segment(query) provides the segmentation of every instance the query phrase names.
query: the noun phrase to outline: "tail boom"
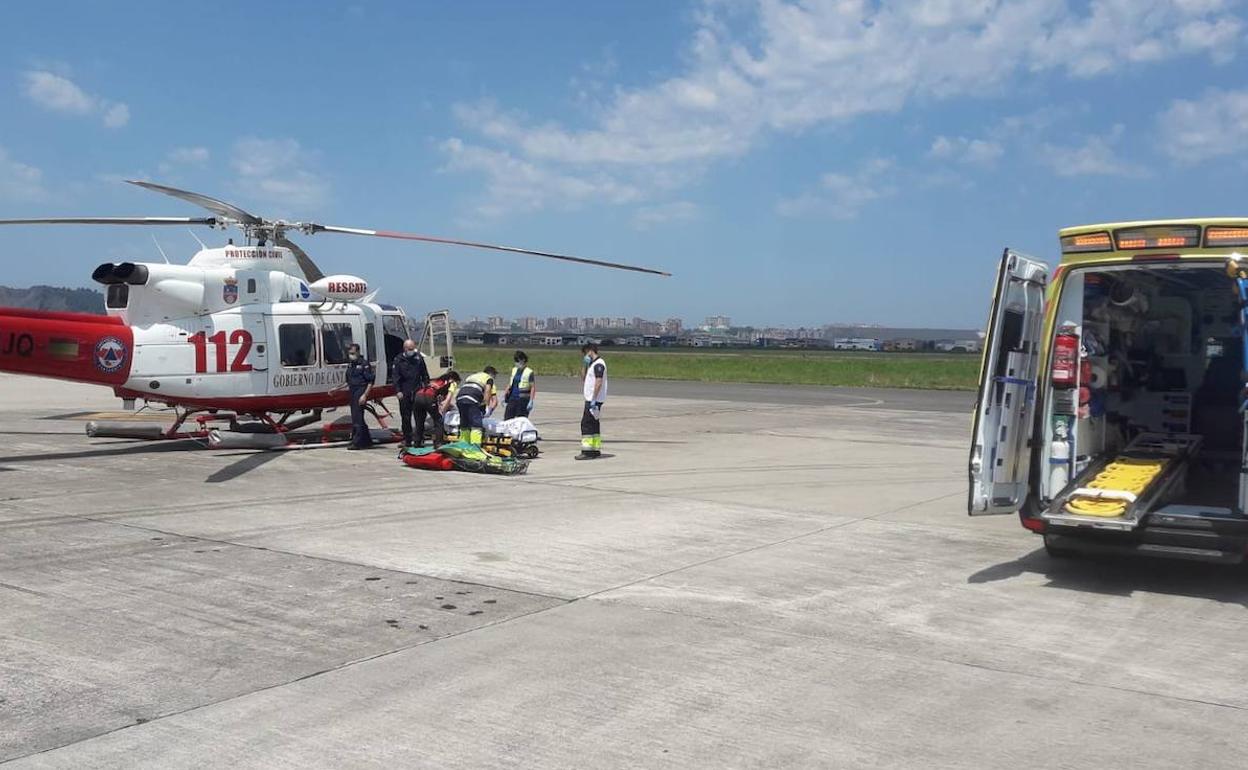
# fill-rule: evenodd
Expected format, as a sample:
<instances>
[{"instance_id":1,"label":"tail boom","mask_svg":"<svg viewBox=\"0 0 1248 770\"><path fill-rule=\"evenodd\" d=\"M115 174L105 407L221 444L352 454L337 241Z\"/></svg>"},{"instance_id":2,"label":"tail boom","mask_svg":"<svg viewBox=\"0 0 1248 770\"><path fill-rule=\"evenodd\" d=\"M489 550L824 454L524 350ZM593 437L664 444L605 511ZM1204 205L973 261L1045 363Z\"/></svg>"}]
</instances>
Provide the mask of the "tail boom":
<instances>
[{"instance_id":1,"label":"tail boom","mask_svg":"<svg viewBox=\"0 0 1248 770\"><path fill-rule=\"evenodd\" d=\"M79 313L39 311L19 308L0 308L0 372L5 372L114 386L121 386L129 376L134 350L132 330L118 318Z\"/></svg>"}]
</instances>

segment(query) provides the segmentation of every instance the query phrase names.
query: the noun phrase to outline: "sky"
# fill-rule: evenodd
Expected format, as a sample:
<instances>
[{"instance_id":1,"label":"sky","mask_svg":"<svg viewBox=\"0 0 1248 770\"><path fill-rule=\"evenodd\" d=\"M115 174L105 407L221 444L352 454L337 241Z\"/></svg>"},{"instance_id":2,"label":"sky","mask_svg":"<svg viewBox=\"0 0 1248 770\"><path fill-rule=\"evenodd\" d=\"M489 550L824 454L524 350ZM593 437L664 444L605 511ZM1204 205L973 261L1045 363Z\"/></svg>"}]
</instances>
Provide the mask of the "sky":
<instances>
[{"instance_id":1,"label":"sky","mask_svg":"<svg viewBox=\"0 0 1248 770\"><path fill-rule=\"evenodd\" d=\"M1219 0L714 0L381 2L57 2L8 4L0 73L0 218L69 215L198 215L191 206L123 184L124 178L148 179L222 198L262 215L489 241L663 268L675 274L666 279L483 252L324 234L300 242L327 272L359 275L412 312L449 306L454 315L701 317L725 313L741 324L798 326L840 322L965 328L982 326L996 263L1005 246L1055 262L1058 227L1102 221L1248 214L1248 2ZM188 260L198 246L183 229L0 227L1 284L85 286L96 263L126 259L160 261L153 234L173 261ZM197 236L219 246L227 235L200 227Z\"/></svg>"}]
</instances>

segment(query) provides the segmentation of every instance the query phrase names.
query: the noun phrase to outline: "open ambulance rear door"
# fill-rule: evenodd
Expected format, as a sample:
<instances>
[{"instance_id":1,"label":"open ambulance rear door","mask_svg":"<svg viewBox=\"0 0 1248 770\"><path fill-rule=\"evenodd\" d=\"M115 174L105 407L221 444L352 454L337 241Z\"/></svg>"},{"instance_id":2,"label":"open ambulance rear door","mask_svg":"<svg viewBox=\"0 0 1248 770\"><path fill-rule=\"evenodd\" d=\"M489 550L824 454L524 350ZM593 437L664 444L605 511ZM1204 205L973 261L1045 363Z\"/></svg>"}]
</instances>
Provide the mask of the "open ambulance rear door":
<instances>
[{"instance_id":1,"label":"open ambulance rear door","mask_svg":"<svg viewBox=\"0 0 1248 770\"><path fill-rule=\"evenodd\" d=\"M968 511L971 515L1011 513L1020 510L1027 498L1031 460L1031 443L1034 420L1048 267L1037 260L1007 249L1004 253L997 277L987 328L978 397L975 410L969 468L969 498Z\"/></svg>"}]
</instances>

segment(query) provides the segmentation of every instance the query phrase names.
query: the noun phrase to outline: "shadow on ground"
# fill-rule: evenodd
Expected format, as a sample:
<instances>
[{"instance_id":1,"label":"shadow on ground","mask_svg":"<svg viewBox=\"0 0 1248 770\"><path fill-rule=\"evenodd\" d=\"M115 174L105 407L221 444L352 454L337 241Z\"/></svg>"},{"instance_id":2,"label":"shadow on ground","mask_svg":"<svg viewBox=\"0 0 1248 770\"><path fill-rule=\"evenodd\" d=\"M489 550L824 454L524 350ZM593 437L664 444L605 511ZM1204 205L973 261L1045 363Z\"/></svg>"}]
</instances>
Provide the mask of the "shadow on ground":
<instances>
[{"instance_id":1,"label":"shadow on ground","mask_svg":"<svg viewBox=\"0 0 1248 770\"><path fill-rule=\"evenodd\" d=\"M1219 565L1127 556L1117 557L1106 556L1057 558L1050 556L1041 548L1017 559L987 567L968 577L967 583L980 584L1008 580L1026 573L1044 575L1049 581L1048 587L1117 596L1131 596L1135 591L1199 598L1248 607L1248 569L1243 565Z\"/></svg>"}]
</instances>

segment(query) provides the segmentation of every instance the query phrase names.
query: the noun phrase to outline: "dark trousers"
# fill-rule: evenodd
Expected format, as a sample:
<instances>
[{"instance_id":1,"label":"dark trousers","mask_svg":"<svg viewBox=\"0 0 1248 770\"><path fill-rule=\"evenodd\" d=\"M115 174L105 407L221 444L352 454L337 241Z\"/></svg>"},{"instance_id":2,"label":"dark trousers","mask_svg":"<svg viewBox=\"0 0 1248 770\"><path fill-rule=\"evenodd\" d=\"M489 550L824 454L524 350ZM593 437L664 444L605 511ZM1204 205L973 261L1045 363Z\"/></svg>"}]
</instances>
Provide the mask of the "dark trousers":
<instances>
[{"instance_id":1,"label":"dark trousers","mask_svg":"<svg viewBox=\"0 0 1248 770\"><path fill-rule=\"evenodd\" d=\"M584 407L581 423L582 447L585 449L597 449L600 447L593 442L586 443L586 439L592 438L596 439L600 442L601 429L600 420L593 415L591 411L591 403L587 401Z\"/></svg>"},{"instance_id":2,"label":"dark trousers","mask_svg":"<svg viewBox=\"0 0 1248 770\"><path fill-rule=\"evenodd\" d=\"M445 434L443 426L442 416L438 410L437 399L418 395L411 399L411 408L415 423L415 446L423 446L426 420L432 420L433 438L435 446L445 443Z\"/></svg>"},{"instance_id":3,"label":"dark trousers","mask_svg":"<svg viewBox=\"0 0 1248 770\"><path fill-rule=\"evenodd\" d=\"M414 414L413 393L402 393L399 399L399 407L403 440L407 445L413 445L413 420Z\"/></svg>"},{"instance_id":4,"label":"dark trousers","mask_svg":"<svg viewBox=\"0 0 1248 770\"><path fill-rule=\"evenodd\" d=\"M352 421L351 444L358 447L371 445L373 443L370 431L366 423L364 406L359 403L365 392L365 388L357 389L353 388L349 390L351 420Z\"/></svg>"},{"instance_id":5,"label":"dark trousers","mask_svg":"<svg viewBox=\"0 0 1248 770\"><path fill-rule=\"evenodd\" d=\"M504 420L510 420L519 417L526 417L528 414L530 401L528 397L524 396L513 398L513 400L507 401Z\"/></svg>"}]
</instances>

